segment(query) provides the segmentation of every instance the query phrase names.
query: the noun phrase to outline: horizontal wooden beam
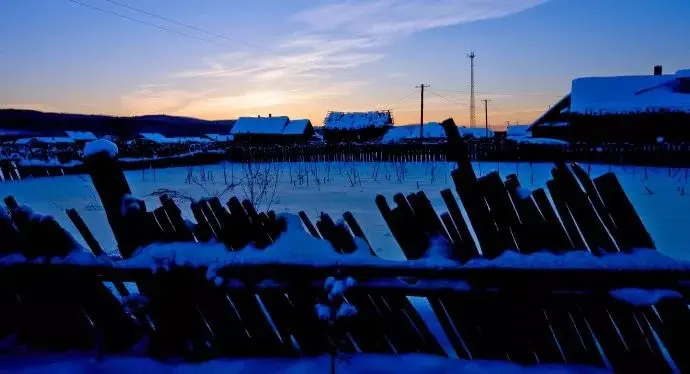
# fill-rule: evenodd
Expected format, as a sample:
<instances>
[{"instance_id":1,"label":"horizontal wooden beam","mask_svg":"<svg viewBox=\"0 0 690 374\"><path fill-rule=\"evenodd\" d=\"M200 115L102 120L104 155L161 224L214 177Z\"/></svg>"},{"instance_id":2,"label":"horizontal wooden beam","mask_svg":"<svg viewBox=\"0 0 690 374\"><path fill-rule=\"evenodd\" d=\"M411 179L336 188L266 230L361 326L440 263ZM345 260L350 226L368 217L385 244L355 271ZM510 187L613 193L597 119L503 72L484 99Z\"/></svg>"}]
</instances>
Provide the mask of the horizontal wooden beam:
<instances>
[{"instance_id":1,"label":"horizontal wooden beam","mask_svg":"<svg viewBox=\"0 0 690 374\"><path fill-rule=\"evenodd\" d=\"M690 282L690 270L644 269L554 269L438 266L402 261L399 266L383 266L343 264L318 265L268 263L243 263L218 269L219 279L209 279L224 287L237 288L318 288L323 286L323 281L330 276L353 277L361 288L400 292L411 295L444 292L465 292L470 288L477 290L499 289L513 293L526 293L564 291L598 292L619 288L654 289L658 288L679 289ZM202 280L207 278L207 267L176 267L155 271L151 268L125 268L106 265L89 265L21 263L0 266L0 282L34 281L38 279L59 279L63 281L87 282L91 280L137 282L169 277L176 277Z\"/></svg>"}]
</instances>

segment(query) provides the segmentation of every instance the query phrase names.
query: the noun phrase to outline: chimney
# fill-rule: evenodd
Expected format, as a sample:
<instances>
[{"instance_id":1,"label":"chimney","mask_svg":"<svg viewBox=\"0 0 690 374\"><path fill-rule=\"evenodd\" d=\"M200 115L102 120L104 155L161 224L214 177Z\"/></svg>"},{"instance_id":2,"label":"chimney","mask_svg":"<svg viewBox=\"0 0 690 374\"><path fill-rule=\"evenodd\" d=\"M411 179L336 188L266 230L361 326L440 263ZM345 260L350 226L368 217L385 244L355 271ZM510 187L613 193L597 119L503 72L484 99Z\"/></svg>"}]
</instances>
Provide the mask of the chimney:
<instances>
[{"instance_id":1,"label":"chimney","mask_svg":"<svg viewBox=\"0 0 690 374\"><path fill-rule=\"evenodd\" d=\"M663 67L660 65L656 65L654 68L654 75L657 76L661 76L663 73Z\"/></svg>"}]
</instances>

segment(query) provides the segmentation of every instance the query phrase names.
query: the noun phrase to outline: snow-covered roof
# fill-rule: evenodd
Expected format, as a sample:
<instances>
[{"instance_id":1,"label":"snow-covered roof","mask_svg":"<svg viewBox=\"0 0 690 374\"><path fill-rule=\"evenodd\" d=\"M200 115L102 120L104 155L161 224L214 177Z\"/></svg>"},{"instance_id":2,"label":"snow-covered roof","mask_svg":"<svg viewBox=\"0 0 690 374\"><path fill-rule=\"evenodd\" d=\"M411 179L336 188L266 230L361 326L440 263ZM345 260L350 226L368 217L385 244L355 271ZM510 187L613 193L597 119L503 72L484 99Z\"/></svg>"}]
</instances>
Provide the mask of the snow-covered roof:
<instances>
[{"instance_id":1,"label":"snow-covered roof","mask_svg":"<svg viewBox=\"0 0 690 374\"><path fill-rule=\"evenodd\" d=\"M568 145L569 143L565 141L557 139L547 138L534 138L527 136L508 136L507 139L518 143L527 144L551 145Z\"/></svg>"},{"instance_id":2,"label":"snow-covered roof","mask_svg":"<svg viewBox=\"0 0 690 374\"><path fill-rule=\"evenodd\" d=\"M560 122L548 122L541 124L541 126L548 127L565 127L569 126L569 122L562 121Z\"/></svg>"},{"instance_id":3,"label":"snow-covered roof","mask_svg":"<svg viewBox=\"0 0 690 374\"><path fill-rule=\"evenodd\" d=\"M72 131L65 131L66 135L70 138L81 141L87 141L96 140L97 138L92 132Z\"/></svg>"},{"instance_id":4,"label":"snow-covered roof","mask_svg":"<svg viewBox=\"0 0 690 374\"><path fill-rule=\"evenodd\" d=\"M20 145L24 145L28 144L32 142L37 142L53 144L57 144L74 143L74 139L67 137L34 137L30 138L24 138L16 140L14 144Z\"/></svg>"},{"instance_id":5,"label":"snow-covered roof","mask_svg":"<svg viewBox=\"0 0 690 374\"><path fill-rule=\"evenodd\" d=\"M244 134L280 135L299 135L304 134L308 127L311 126L311 122L307 119L290 120L287 116L274 116L272 117L240 117L234 125L231 131L231 135Z\"/></svg>"},{"instance_id":6,"label":"snow-covered roof","mask_svg":"<svg viewBox=\"0 0 690 374\"><path fill-rule=\"evenodd\" d=\"M33 132L20 129L10 129L0 128L0 136L30 136L35 134L37 134Z\"/></svg>"},{"instance_id":7,"label":"snow-covered roof","mask_svg":"<svg viewBox=\"0 0 690 374\"><path fill-rule=\"evenodd\" d=\"M324 121L324 126L326 129L349 130L354 130L369 127L380 127L389 126L393 124L391 113L388 111L373 111L369 112L351 112L347 113L343 112L330 112Z\"/></svg>"},{"instance_id":8,"label":"snow-covered roof","mask_svg":"<svg viewBox=\"0 0 690 374\"><path fill-rule=\"evenodd\" d=\"M310 120L306 119L299 119L295 120L289 120L289 121L283 130L282 134L287 135L300 135L305 133L305 132L311 124Z\"/></svg>"},{"instance_id":9,"label":"snow-covered roof","mask_svg":"<svg viewBox=\"0 0 690 374\"><path fill-rule=\"evenodd\" d=\"M200 137L175 137L173 138L165 138L170 140L170 142L175 143L211 143L212 141L211 139Z\"/></svg>"},{"instance_id":10,"label":"snow-covered roof","mask_svg":"<svg viewBox=\"0 0 690 374\"><path fill-rule=\"evenodd\" d=\"M675 74L669 75L650 75L603 77L591 77L575 79L572 83L572 99L570 109L572 113L593 114L620 114L651 111L675 111L690 112L690 94L677 91L678 80L686 76L686 70L682 70Z\"/></svg>"},{"instance_id":11,"label":"snow-covered roof","mask_svg":"<svg viewBox=\"0 0 690 374\"><path fill-rule=\"evenodd\" d=\"M466 127L458 127L461 136L469 136L477 138L483 138L487 137L487 132L486 128L478 127ZM490 138L494 136L493 130L488 130L488 137Z\"/></svg>"},{"instance_id":12,"label":"snow-covered roof","mask_svg":"<svg viewBox=\"0 0 690 374\"><path fill-rule=\"evenodd\" d=\"M282 134L284 129L288 123L289 119L287 116L273 116L271 117L240 117L232 128L230 134L234 135L241 134L260 134L275 135Z\"/></svg>"},{"instance_id":13,"label":"snow-covered roof","mask_svg":"<svg viewBox=\"0 0 690 374\"><path fill-rule=\"evenodd\" d=\"M514 124L516 125L512 125L508 126L506 130L507 136L522 136L526 135L529 131L531 125L530 125Z\"/></svg>"},{"instance_id":14,"label":"snow-covered roof","mask_svg":"<svg viewBox=\"0 0 690 374\"><path fill-rule=\"evenodd\" d=\"M219 142L225 142L232 141L234 137L233 135L225 134L205 134L206 137L214 141Z\"/></svg>"},{"instance_id":15,"label":"snow-covered roof","mask_svg":"<svg viewBox=\"0 0 690 374\"><path fill-rule=\"evenodd\" d=\"M684 70L679 70L675 73L675 77L678 79L686 79L690 78L690 69L682 69Z\"/></svg>"},{"instance_id":16,"label":"snow-covered roof","mask_svg":"<svg viewBox=\"0 0 690 374\"><path fill-rule=\"evenodd\" d=\"M400 126L392 126L382 138L382 143L396 143L404 140L417 139L419 138L420 130L420 125L400 125ZM432 122L424 125L422 130L424 138L443 139L447 138L445 132L440 124L436 122Z\"/></svg>"},{"instance_id":17,"label":"snow-covered roof","mask_svg":"<svg viewBox=\"0 0 690 374\"><path fill-rule=\"evenodd\" d=\"M176 143L175 139L168 138L163 135L159 133L140 133L139 135L146 140L147 140L151 141L155 143L162 144Z\"/></svg>"}]
</instances>

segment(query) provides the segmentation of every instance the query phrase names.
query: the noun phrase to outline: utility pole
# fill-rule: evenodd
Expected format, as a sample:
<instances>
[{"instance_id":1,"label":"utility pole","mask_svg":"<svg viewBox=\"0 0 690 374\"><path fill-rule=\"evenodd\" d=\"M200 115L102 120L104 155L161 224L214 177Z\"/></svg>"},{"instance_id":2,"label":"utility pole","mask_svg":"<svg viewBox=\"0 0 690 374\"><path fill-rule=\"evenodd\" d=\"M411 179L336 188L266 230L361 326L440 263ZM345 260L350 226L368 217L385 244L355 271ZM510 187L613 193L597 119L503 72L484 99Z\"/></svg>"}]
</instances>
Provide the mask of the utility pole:
<instances>
[{"instance_id":1,"label":"utility pole","mask_svg":"<svg viewBox=\"0 0 690 374\"><path fill-rule=\"evenodd\" d=\"M424 112L424 89L430 87L430 85L426 85L422 83L418 86L414 87L416 88L420 88L421 89L420 94L420 130L419 143L422 143L423 137Z\"/></svg>"},{"instance_id":2,"label":"utility pole","mask_svg":"<svg viewBox=\"0 0 690 374\"><path fill-rule=\"evenodd\" d=\"M488 102L492 101L489 99L484 99L485 113L485 119L486 135L487 139L489 137L489 133L488 114Z\"/></svg>"}]
</instances>

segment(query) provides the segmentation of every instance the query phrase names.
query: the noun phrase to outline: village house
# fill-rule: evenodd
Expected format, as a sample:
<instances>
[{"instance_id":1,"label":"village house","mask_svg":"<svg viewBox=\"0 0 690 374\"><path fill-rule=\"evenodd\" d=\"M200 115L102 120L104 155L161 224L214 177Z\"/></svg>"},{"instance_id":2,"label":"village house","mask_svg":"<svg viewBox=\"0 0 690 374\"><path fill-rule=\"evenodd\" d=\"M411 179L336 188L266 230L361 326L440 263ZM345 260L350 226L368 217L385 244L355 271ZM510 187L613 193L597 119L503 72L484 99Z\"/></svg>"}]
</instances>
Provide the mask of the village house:
<instances>
[{"instance_id":1,"label":"village house","mask_svg":"<svg viewBox=\"0 0 690 374\"><path fill-rule=\"evenodd\" d=\"M531 130L534 137L556 138L570 141L652 143L660 141L681 142L690 141L690 70L680 70L673 74L663 74L661 66L656 66L653 75L647 75L579 78L572 81L571 92L553 106L532 124Z\"/></svg>"},{"instance_id":2,"label":"village house","mask_svg":"<svg viewBox=\"0 0 690 374\"><path fill-rule=\"evenodd\" d=\"M393 117L390 111L373 111L369 112L328 112L324 122L324 127L323 132L324 138L327 143L355 142L364 142L379 141L388 131L394 124Z\"/></svg>"},{"instance_id":3,"label":"village house","mask_svg":"<svg viewBox=\"0 0 690 374\"><path fill-rule=\"evenodd\" d=\"M235 123L230 133L235 143L268 144L298 144L307 142L313 138L314 134L314 129L309 119L290 120L287 116L274 116L270 115L267 117L240 117Z\"/></svg>"}]
</instances>

